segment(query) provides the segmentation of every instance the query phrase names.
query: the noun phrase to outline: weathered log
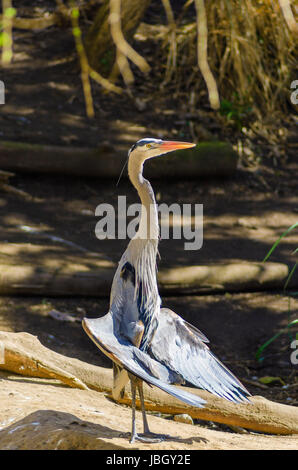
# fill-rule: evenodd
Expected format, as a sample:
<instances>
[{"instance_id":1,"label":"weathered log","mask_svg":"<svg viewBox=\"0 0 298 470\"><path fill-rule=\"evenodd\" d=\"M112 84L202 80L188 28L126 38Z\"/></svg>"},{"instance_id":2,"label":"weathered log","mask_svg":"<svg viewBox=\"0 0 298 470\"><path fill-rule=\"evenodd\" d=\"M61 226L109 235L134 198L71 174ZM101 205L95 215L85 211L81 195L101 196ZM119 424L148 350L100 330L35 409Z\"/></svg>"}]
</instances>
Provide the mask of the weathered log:
<instances>
[{"instance_id":1,"label":"weathered log","mask_svg":"<svg viewBox=\"0 0 298 470\"><path fill-rule=\"evenodd\" d=\"M127 144L121 144L102 145L97 148L83 148L30 144L20 142L0 141L0 169L21 172L87 176L103 178L118 178L120 173L127 158ZM152 159L145 165L145 176L151 178L195 178L209 176L225 176L232 175L237 169L238 155L233 149L231 143L219 142L205 142L198 144L195 148L184 151L174 152L159 159Z\"/></svg>"},{"instance_id":2,"label":"weathered log","mask_svg":"<svg viewBox=\"0 0 298 470\"><path fill-rule=\"evenodd\" d=\"M154 387L145 386L144 393L147 410L159 411L165 413L176 414L187 413L193 418L217 422L267 433L289 435L298 433L298 408L273 402L259 396L251 397L251 404L235 404L214 396L205 391L189 388L190 392L203 397L207 402L204 409L194 408L185 404ZM87 387L91 389L110 393L112 382L112 370L88 364L77 359L66 357L52 351L40 344L37 338L27 333L20 333L0 332L0 349L1 353L0 369L6 370L26 376L56 378L69 386L83 389ZM131 404L131 394L127 391L120 403Z\"/></svg>"},{"instance_id":3,"label":"weathered log","mask_svg":"<svg viewBox=\"0 0 298 470\"><path fill-rule=\"evenodd\" d=\"M264 289L278 288L282 289L289 273L289 269L287 265L280 263L272 263L244 262L235 262L222 264L205 266L196 266L178 267L160 270L158 278L161 291L168 295L180 292L184 293L233 291L236 292L266 290Z\"/></svg>"},{"instance_id":4,"label":"weathered log","mask_svg":"<svg viewBox=\"0 0 298 470\"><path fill-rule=\"evenodd\" d=\"M66 254L57 246L54 250L48 247L46 259L42 260L43 245L35 244L0 244L1 253L12 259L0 259L0 295L20 295L67 296L85 296L108 297L110 293L111 285L116 266L113 262L95 257L92 253L74 255L70 253ZM229 291L233 292L258 291L275 288L282 289L290 271L286 264L270 262L264 263L240 262L217 265L178 267L159 270L158 275L159 290L162 295L187 294L221 292ZM291 287L297 285L297 278L293 277Z\"/></svg>"}]
</instances>

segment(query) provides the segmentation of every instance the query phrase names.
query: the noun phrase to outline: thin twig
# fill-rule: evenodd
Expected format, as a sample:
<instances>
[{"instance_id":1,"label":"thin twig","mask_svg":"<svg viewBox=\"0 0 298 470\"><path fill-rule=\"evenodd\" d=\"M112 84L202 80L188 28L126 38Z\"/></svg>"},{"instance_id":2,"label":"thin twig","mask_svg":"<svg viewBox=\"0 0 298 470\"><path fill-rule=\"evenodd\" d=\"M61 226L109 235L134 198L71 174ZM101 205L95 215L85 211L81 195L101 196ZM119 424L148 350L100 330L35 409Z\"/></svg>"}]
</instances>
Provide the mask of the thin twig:
<instances>
[{"instance_id":1,"label":"thin twig","mask_svg":"<svg viewBox=\"0 0 298 470\"><path fill-rule=\"evenodd\" d=\"M59 16L55 13L51 14L50 13L47 17L39 18L30 18L14 17L12 20L13 24L13 28L19 29L30 30L44 29L52 26L58 24L59 18ZM0 22L2 22L3 24L4 15L0 15Z\"/></svg>"},{"instance_id":2,"label":"thin twig","mask_svg":"<svg viewBox=\"0 0 298 470\"><path fill-rule=\"evenodd\" d=\"M72 30L75 41L76 47L80 62L81 70L81 77L85 100L86 110L87 115L89 118L93 118L95 113L94 112L93 102L89 77L89 65L81 35L81 31L79 25L79 9L75 5L74 0L69 0L70 5L71 9L71 16Z\"/></svg>"},{"instance_id":3,"label":"thin twig","mask_svg":"<svg viewBox=\"0 0 298 470\"><path fill-rule=\"evenodd\" d=\"M110 81L105 78L99 73L89 66L89 73L91 78L102 86L108 91L114 92L118 94L120 94L124 91L123 90L122 88L115 85Z\"/></svg>"},{"instance_id":4,"label":"thin twig","mask_svg":"<svg viewBox=\"0 0 298 470\"><path fill-rule=\"evenodd\" d=\"M176 25L173 11L169 0L162 0L163 6L165 10L170 31L170 40L168 57L167 61L166 76L164 82L164 84L168 82L171 78L173 71L176 67L177 63L177 52L176 29Z\"/></svg>"},{"instance_id":5,"label":"thin twig","mask_svg":"<svg viewBox=\"0 0 298 470\"><path fill-rule=\"evenodd\" d=\"M248 379L242 378L242 382L248 385L249 385L265 390L269 389L267 388L269 387L264 384Z\"/></svg>"}]
</instances>

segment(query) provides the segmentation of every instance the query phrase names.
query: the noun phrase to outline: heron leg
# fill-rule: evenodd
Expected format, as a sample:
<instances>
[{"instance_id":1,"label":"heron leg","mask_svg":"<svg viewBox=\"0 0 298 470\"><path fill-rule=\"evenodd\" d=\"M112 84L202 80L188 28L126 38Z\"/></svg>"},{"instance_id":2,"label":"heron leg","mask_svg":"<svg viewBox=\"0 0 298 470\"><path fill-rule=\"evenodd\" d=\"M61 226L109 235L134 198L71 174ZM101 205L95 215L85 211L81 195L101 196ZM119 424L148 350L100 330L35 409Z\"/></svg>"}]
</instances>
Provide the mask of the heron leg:
<instances>
[{"instance_id":1,"label":"heron leg","mask_svg":"<svg viewBox=\"0 0 298 470\"><path fill-rule=\"evenodd\" d=\"M162 434L154 433L150 431L147 419L144 400L143 385L143 381L139 380L138 379L137 385L140 398L142 413L144 434L143 432L142 437L151 438L151 442L159 442L171 438L171 436L164 434Z\"/></svg>"},{"instance_id":2,"label":"heron leg","mask_svg":"<svg viewBox=\"0 0 298 470\"><path fill-rule=\"evenodd\" d=\"M132 426L130 442L131 443L135 442L136 440L141 442L148 443L155 443L160 442L166 438L166 436L155 434L150 432L146 416L142 386L142 381L133 376L129 374L131 382L132 404ZM140 396L144 428L144 433L139 435L136 431L136 392L137 386Z\"/></svg>"},{"instance_id":3,"label":"heron leg","mask_svg":"<svg viewBox=\"0 0 298 470\"><path fill-rule=\"evenodd\" d=\"M136 440L138 436L136 432L135 414L136 406L136 384L134 379L130 377L131 383L132 403L132 426L130 443L132 443Z\"/></svg>"},{"instance_id":4,"label":"heron leg","mask_svg":"<svg viewBox=\"0 0 298 470\"><path fill-rule=\"evenodd\" d=\"M131 443L138 441L146 443L157 443L163 441L171 436L160 434L155 434L150 431L146 415L144 400L143 387L143 381L129 373L129 377L131 382L132 404L132 426L130 442ZM137 387L139 394L140 398L143 421L144 433L139 435L136 431L136 393Z\"/></svg>"},{"instance_id":5,"label":"heron leg","mask_svg":"<svg viewBox=\"0 0 298 470\"><path fill-rule=\"evenodd\" d=\"M144 401L143 387L143 383L142 381L138 381L138 390L140 398L143 421L143 424L144 434L149 434L150 432L146 414L145 406Z\"/></svg>"}]
</instances>

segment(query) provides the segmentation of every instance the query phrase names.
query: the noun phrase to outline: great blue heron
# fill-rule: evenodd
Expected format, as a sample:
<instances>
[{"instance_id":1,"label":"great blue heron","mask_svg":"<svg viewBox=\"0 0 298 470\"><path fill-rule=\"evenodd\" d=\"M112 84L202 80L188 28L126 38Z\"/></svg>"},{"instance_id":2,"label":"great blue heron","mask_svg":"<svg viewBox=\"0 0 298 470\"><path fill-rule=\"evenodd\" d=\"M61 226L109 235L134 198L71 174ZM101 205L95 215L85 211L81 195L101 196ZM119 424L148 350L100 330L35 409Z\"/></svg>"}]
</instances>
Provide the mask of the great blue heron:
<instances>
[{"instance_id":1,"label":"great blue heron","mask_svg":"<svg viewBox=\"0 0 298 470\"><path fill-rule=\"evenodd\" d=\"M123 395L125 385L130 379L132 395L132 428L130 441L139 440L146 442L154 442L163 437L150 432L146 416L143 393L143 381L156 386L188 404L201 408L206 402L199 397L173 385L187 383L234 402L248 401L249 393L239 381L212 353L206 344L209 340L197 329L168 308L161 308L161 300L158 292L156 259L158 246L159 232L157 209L153 190L149 181L143 177L143 165L146 160L175 150L191 148L196 144L160 140L146 137L133 145L129 151L128 170L129 178L137 190L142 203L142 208L138 231L130 241L126 250L121 258L112 283L109 312L105 316L94 319L83 318L83 327L95 344L113 361L114 379L112 394L115 400ZM142 410L144 434L137 434L135 423L136 389L138 389Z\"/></svg>"}]
</instances>

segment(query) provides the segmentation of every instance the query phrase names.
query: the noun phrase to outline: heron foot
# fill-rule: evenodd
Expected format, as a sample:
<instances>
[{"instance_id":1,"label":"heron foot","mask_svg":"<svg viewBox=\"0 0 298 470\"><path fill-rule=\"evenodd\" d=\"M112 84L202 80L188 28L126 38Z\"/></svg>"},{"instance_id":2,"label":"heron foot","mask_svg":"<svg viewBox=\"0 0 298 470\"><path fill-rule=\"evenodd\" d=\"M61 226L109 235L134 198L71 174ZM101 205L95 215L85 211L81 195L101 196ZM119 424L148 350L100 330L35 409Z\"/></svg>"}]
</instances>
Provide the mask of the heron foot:
<instances>
[{"instance_id":1,"label":"heron foot","mask_svg":"<svg viewBox=\"0 0 298 470\"><path fill-rule=\"evenodd\" d=\"M137 434L137 433L131 437L130 442L131 443L135 442L133 441L138 441L146 443L157 443L171 438L171 436L164 434L160 434L154 433L149 431L141 434Z\"/></svg>"}]
</instances>

